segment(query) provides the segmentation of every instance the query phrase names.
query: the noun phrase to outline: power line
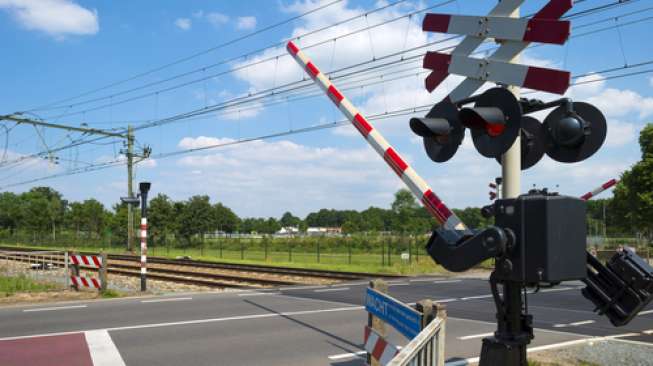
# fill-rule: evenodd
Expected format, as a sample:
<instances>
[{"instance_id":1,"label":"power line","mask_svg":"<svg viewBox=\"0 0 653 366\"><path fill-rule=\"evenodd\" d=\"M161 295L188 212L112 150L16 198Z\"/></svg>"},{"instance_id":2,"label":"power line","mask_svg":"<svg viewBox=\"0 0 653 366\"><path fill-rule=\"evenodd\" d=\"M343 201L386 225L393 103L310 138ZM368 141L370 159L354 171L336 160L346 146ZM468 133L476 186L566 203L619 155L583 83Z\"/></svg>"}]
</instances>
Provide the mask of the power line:
<instances>
[{"instance_id":1,"label":"power line","mask_svg":"<svg viewBox=\"0 0 653 366\"><path fill-rule=\"evenodd\" d=\"M232 68L231 69L207 76L177 84L164 88L123 99L119 101L106 103L99 106L89 108L73 112L66 112L55 116L52 118L60 118L78 115L127 103L171 91L217 77L226 75L258 65L277 60L283 57L288 57L287 53L283 52L276 55ZM373 25L364 27L332 38L314 43L309 45L303 46L304 49L308 49L323 45L344 38L398 21L402 19L411 17L423 12L454 2L456 0L447 0L434 5L422 8ZM113 98L113 95L101 99L103 100ZM456 36L452 38L460 38ZM403 51L398 54L406 52Z\"/></svg>"},{"instance_id":2,"label":"power line","mask_svg":"<svg viewBox=\"0 0 653 366\"><path fill-rule=\"evenodd\" d=\"M277 96L282 92L275 92L275 90L288 87L302 83L306 84L305 86L283 90L283 92L289 92L313 85L302 80L301 81L292 83L246 96L233 99L213 106L187 112L163 119L157 120L138 127L138 129L143 129L160 125L171 122L193 117L242 104L248 103L268 97ZM346 67L333 71L331 74L358 67L387 58L392 57L453 39L459 36L455 36L449 38L423 45L375 59ZM58 151L69 148L96 141L102 138L98 138L90 140L81 140L59 148L53 151ZM614 26L588 32L570 38L574 38L614 28ZM424 54L407 58L403 58L394 62L403 62L418 58ZM651 19L651 17L620 25L632 24ZM43 152L21 158L20 160L42 155ZM259 96L255 99L251 98L255 95L264 93L266 91L268 95ZM343 76L334 76L335 79L360 72L360 70ZM379 67L385 67L393 62L377 66ZM438 50L440 51L448 49L453 47L448 47ZM376 66L371 66L367 70L376 68ZM422 9L418 11L424 11L428 9Z\"/></svg>"},{"instance_id":3,"label":"power line","mask_svg":"<svg viewBox=\"0 0 653 366\"><path fill-rule=\"evenodd\" d=\"M198 73L226 64L243 59L247 60L249 57L267 50L284 46L290 40L303 38L333 28L351 21L386 9L401 4L408 0L399 0L371 10L324 27L313 30L258 49L229 58L179 74L174 75L164 79L148 83L140 86L87 100L70 104L37 109L40 110L48 110L70 108L112 98L140 90ZM196 83L202 81L222 75L221 73L197 79ZM274 57L277 58L284 55L281 54Z\"/></svg>"},{"instance_id":4,"label":"power line","mask_svg":"<svg viewBox=\"0 0 653 366\"><path fill-rule=\"evenodd\" d=\"M121 100L78 111L59 114L55 118L67 117L77 115L131 102L149 97L174 90L210 79L239 71L257 65L276 60L280 57L286 57L287 53L282 53L277 55L239 66L219 73L188 81L168 87ZM432 9L453 2L453 0L449 0L402 15L397 17L371 26L365 27L333 38L308 45L302 48L308 49L329 43L339 39L343 38L400 20ZM377 58L373 57L370 61L363 62L363 64L370 63L416 50L417 49L452 40L461 36L454 36L441 40L425 44L411 49ZM626 2L622 0L609 4L587 10L605 11L618 6L628 5L639 0L630 0ZM611 26L601 29L575 35L570 38L576 38L606 30L614 29L617 26ZM595 13L584 11L568 15L562 18L573 17L579 18ZM631 22L620 24L620 26L625 26L630 25L651 19L651 17ZM104 97L102 99L112 98L121 94L119 93ZM634 14L634 13L619 15L622 17ZM637 13L641 13L651 9L647 8ZM531 48L542 46L539 44L531 46ZM582 28L586 25L580 25L575 28ZM606 22L616 17L612 17L605 20Z\"/></svg>"},{"instance_id":5,"label":"power line","mask_svg":"<svg viewBox=\"0 0 653 366\"><path fill-rule=\"evenodd\" d=\"M197 57L201 56L252 37L289 23L305 16L316 12L343 1L344 0L336 0L322 5L298 15L291 17L280 22L269 25L265 27L228 41L218 45L182 58L177 60L135 75L86 92L70 97L50 103L46 107L51 105L63 103L113 87L154 73L190 60ZM32 111L42 109L37 107L29 110Z\"/></svg>"},{"instance_id":6,"label":"power line","mask_svg":"<svg viewBox=\"0 0 653 366\"><path fill-rule=\"evenodd\" d=\"M266 135L259 136L196 148L179 150L153 155L152 158L164 159L169 157L187 154L202 151L257 141L316 131L333 128L349 124L349 120L340 120L342 121L321 124L299 129L284 131ZM121 158L112 161L56 174L10 184L0 187L0 190L22 185L59 177L72 175L104 169L124 164ZM373 120L384 119L408 115L429 110L431 106L430 104L413 108L403 109L369 116L368 119ZM595 80L589 80L571 84L571 86L576 85L587 84L607 80L650 73L653 73L653 69L649 69L643 71L635 72L619 75L615 75ZM624 69L629 67L625 66Z\"/></svg>"}]
</instances>

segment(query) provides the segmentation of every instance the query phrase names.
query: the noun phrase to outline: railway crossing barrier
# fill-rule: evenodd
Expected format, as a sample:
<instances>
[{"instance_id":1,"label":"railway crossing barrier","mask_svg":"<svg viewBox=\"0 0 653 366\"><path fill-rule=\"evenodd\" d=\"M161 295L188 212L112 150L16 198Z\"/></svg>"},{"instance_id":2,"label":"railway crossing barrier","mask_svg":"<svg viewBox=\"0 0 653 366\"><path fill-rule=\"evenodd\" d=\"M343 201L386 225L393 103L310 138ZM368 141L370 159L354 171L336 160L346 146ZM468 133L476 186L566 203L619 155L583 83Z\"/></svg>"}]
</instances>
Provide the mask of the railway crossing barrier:
<instances>
[{"instance_id":1,"label":"railway crossing barrier","mask_svg":"<svg viewBox=\"0 0 653 366\"><path fill-rule=\"evenodd\" d=\"M444 358L446 311L443 305L436 304L429 300L423 300L417 303L414 308L395 299L387 294L387 283L381 280L373 280L367 289L365 305L368 316L368 323L365 327L364 341L368 364L372 366L444 366ZM386 325L391 326L406 338L409 339L409 343L401 350L386 339L387 333Z\"/></svg>"},{"instance_id":2,"label":"railway crossing barrier","mask_svg":"<svg viewBox=\"0 0 653 366\"><path fill-rule=\"evenodd\" d=\"M102 252L98 255L92 255L66 254L66 263L70 269L70 273L69 277L72 289L78 291L80 287L94 288L102 292L107 289L107 275L108 257L106 253ZM80 275L80 267L97 268L99 275L99 279Z\"/></svg>"}]
</instances>

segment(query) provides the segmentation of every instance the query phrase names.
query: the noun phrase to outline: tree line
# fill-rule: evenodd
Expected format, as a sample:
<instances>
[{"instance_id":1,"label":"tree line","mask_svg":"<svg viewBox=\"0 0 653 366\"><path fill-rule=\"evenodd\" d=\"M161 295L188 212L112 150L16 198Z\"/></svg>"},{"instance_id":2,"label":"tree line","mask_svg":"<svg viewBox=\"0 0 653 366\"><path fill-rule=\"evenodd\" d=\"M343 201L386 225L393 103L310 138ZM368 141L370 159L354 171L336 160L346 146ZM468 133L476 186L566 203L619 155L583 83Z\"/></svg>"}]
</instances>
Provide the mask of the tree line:
<instances>
[{"instance_id":1,"label":"tree line","mask_svg":"<svg viewBox=\"0 0 653 366\"><path fill-rule=\"evenodd\" d=\"M160 193L149 201L148 210L149 233L152 241L166 242L171 239L188 243L195 238L203 239L206 233L247 233L272 234L284 227L293 227L304 233L309 227L339 227L346 233L369 232L388 232L412 234L425 233L433 229L435 223L429 214L417 202L408 190L398 190L390 209L370 207L364 211L325 209L310 213L303 219L287 211L280 217L258 218L254 217L240 218L232 209L219 202L212 204L208 195L197 195L181 201L175 201ZM57 191L49 187L36 187L20 194L6 192L0 193L0 228L5 236L26 235L35 240L47 238L55 240L62 235L80 238L100 239L109 235L113 242L125 242L127 237L127 206L123 203L115 203L110 210L94 198L75 203L67 200ZM481 227L489 222L481 216L479 208L467 208L463 210L455 210L471 227ZM136 229L140 220L139 210L134 210Z\"/></svg>"},{"instance_id":2,"label":"tree line","mask_svg":"<svg viewBox=\"0 0 653 366\"><path fill-rule=\"evenodd\" d=\"M411 234L428 233L436 224L426 210L420 206L409 191L402 189L395 193L394 200L389 208L370 207L362 211L325 209L310 213L302 219L287 211L280 218L240 218L233 210L219 202L213 204L207 195L196 195L186 200L174 201L164 194L159 194L149 201L148 219L150 224L150 234L154 242L173 239L188 243L195 238L203 238L204 234L212 232L273 234L283 227L296 227L303 232L309 227L341 227L344 233L373 232L389 232ZM0 232L5 236L20 233L29 235L37 239L65 234L77 237L101 239L109 235L112 242L125 243L127 235L127 205L116 202L109 211L101 202L90 198L81 202L70 202L55 190L49 187L35 187L26 192L18 194L7 192L0 193ZM649 236L653 233L653 171L653 125L649 124L641 132L639 140L643 159L623 173L611 199L592 200L588 202L588 223L606 222L608 235L630 235L637 233ZM491 224L492 220L482 216L478 207L453 210L469 227L478 228ZM135 210L135 227L139 222L139 210Z\"/></svg>"}]
</instances>

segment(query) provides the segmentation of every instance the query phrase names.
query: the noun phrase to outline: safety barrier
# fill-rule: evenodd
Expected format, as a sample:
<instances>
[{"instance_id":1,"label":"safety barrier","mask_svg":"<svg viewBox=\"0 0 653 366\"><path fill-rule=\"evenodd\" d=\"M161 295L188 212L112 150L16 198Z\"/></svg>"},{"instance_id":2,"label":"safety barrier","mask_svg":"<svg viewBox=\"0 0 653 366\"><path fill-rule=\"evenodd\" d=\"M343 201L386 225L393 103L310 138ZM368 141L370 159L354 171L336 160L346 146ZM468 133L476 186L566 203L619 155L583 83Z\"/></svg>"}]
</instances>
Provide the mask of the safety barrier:
<instances>
[{"instance_id":1,"label":"safety barrier","mask_svg":"<svg viewBox=\"0 0 653 366\"><path fill-rule=\"evenodd\" d=\"M99 256L95 255L79 255L72 253L66 256L66 264L70 259L70 273L69 278L73 289L77 291L80 287L93 288L97 289L100 291L105 291L107 287L107 264L108 262L106 253L101 253ZM80 271L81 266L85 267L96 268L98 269L99 279L89 277L81 276Z\"/></svg>"},{"instance_id":2,"label":"safety barrier","mask_svg":"<svg viewBox=\"0 0 653 366\"><path fill-rule=\"evenodd\" d=\"M385 365L390 366L432 366L430 365L444 366L445 331L446 317L446 313L440 314L432 321L393 358Z\"/></svg>"},{"instance_id":3,"label":"safety barrier","mask_svg":"<svg viewBox=\"0 0 653 366\"><path fill-rule=\"evenodd\" d=\"M417 302L414 307L390 296L387 292L388 284L381 280L373 280L366 291L365 308L368 313L368 323L364 330L364 347L367 352L367 360L369 365L374 366L402 365L421 366L444 366L444 349L446 314L445 306L426 299ZM391 343L386 339L387 333L386 326L391 326L400 334L410 341L400 352L398 346Z\"/></svg>"}]
</instances>

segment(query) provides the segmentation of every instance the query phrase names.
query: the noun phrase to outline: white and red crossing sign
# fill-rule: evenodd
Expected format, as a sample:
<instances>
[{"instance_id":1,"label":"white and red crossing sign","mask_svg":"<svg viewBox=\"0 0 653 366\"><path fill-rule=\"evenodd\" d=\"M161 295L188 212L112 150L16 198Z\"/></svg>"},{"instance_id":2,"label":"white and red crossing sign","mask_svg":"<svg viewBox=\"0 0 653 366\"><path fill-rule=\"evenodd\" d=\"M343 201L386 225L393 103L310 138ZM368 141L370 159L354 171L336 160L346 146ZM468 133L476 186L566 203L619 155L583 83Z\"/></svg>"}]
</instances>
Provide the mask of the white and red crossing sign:
<instances>
[{"instance_id":1,"label":"white and red crossing sign","mask_svg":"<svg viewBox=\"0 0 653 366\"><path fill-rule=\"evenodd\" d=\"M488 81L509 85L525 87L537 90L563 94L570 85L570 72L516 64L510 62L532 42L562 44L568 39L570 32L570 23L558 19L573 6L572 0L551 0L531 19L511 18L509 17L525 0L503 0L485 17L438 14L427 14L424 19L423 26L424 31L460 34L466 36L450 54L429 51L424 59L424 68L433 70L425 82L427 91L433 91L450 73L467 77L447 97L450 101L455 102L468 97ZM488 37L497 40L501 45L493 54L484 59L468 57Z\"/></svg>"},{"instance_id":2,"label":"white and red crossing sign","mask_svg":"<svg viewBox=\"0 0 653 366\"><path fill-rule=\"evenodd\" d=\"M383 366L389 363L399 352L398 347L389 343L373 329L366 325L364 336L364 349Z\"/></svg>"},{"instance_id":3,"label":"white and red crossing sign","mask_svg":"<svg viewBox=\"0 0 653 366\"><path fill-rule=\"evenodd\" d=\"M102 259L100 256L88 255L70 255L70 259L73 264L77 265L81 265L98 268L102 267Z\"/></svg>"},{"instance_id":4,"label":"white and red crossing sign","mask_svg":"<svg viewBox=\"0 0 653 366\"><path fill-rule=\"evenodd\" d=\"M101 287L100 281L94 278L87 277L81 276L71 276L70 278L73 285L78 287L80 286L84 287L100 289Z\"/></svg>"}]
</instances>

